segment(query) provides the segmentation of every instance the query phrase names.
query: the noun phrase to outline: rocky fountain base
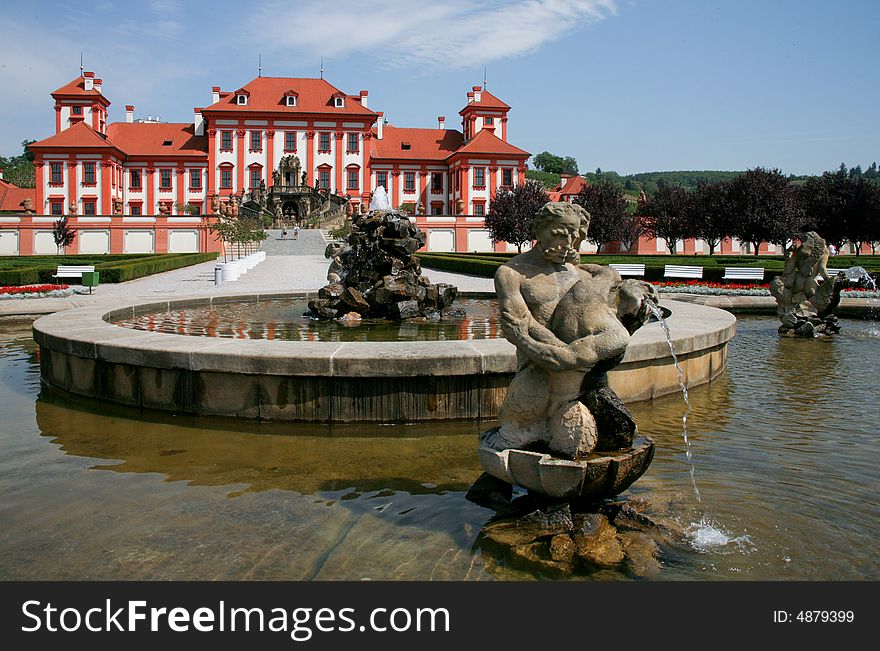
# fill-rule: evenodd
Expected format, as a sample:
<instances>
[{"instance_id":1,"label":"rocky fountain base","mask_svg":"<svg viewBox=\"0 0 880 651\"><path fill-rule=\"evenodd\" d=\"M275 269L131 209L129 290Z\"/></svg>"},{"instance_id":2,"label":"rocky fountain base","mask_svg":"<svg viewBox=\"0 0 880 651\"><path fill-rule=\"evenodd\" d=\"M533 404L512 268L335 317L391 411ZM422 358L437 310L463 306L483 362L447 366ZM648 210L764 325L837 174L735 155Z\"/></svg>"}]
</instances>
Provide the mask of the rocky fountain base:
<instances>
[{"instance_id":1,"label":"rocky fountain base","mask_svg":"<svg viewBox=\"0 0 880 651\"><path fill-rule=\"evenodd\" d=\"M420 319L425 320L439 319L448 314L458 294L457 288L447 284L434 284L421 274L421 265L414 253L426 243L426 235L403 213L393 210L374 210L363 216L356 216L352 222L352 231L345 243L330 243L324 255L332 260L328 273L328 284L319 290L319 297L309 302L309 309L315 317L323 319L337 318L356 321L362 318L386 318L396 320Z\"/></svg>"}]
</instances>

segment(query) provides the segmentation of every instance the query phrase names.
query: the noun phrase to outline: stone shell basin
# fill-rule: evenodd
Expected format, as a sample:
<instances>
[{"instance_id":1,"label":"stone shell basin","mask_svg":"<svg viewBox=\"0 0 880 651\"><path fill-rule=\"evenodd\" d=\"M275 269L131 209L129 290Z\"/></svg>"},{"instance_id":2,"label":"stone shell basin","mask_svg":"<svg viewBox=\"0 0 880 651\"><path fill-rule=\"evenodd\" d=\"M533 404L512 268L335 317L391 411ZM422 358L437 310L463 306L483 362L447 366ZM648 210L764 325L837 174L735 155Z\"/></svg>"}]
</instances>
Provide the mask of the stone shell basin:
<instances>
[{"instance_id":1,"label":"stone shell basin","mask_svg":"<svg viewBox=\"0 0 880 651\"><path fill-rule=\"evenodd\" d=\"M87 307L50 314L34 322L34 339L40 347L41 380L46 387L71 394L142 408L192 414L268 420L320 422L405 422L458 419L494 420L516 368L515 347L504 339L409 342L316 342L205 338L128 329L112 324L110 320L198 305L283 298L308 298L316 294L273 293L244 295L239 294L160 301L153 299L133 300L115 308ZM735 334L735 317L724 310L664 299L663 305L672 311L668 323L687 387L703 384L720 374L726 366L727 343ZM622 363L608 375L610 385L624 401L642 400L679 391L678 376L660 323L650 323L635 333Z\"/></svg>"},{"instance_id":2,"label":"stone shell basin","mask_svg":"<svg viewBox=\"0 0 880 651\"><path fill-rule=\"evenodd\" d=\"M499 479L551 497L596 501L617 495L625 490L646 471L654 456L654 442L650 437L638 436L629 449L592 455L585 460L570 460L558 458L549 454L517 449L495 450L481 444L478 448L478 457L483 470ZM481 435L481 439L493 431L489 431Z\"/></svg>"}]
</instances>

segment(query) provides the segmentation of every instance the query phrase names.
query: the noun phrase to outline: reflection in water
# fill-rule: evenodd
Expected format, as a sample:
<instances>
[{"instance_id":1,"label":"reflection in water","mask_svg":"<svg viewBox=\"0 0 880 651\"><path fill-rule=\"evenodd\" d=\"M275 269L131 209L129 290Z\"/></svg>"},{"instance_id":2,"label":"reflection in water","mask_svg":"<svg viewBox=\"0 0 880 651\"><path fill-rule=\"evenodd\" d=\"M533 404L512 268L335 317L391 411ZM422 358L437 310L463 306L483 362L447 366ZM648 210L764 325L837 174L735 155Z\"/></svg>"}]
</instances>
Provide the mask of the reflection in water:
<instances>
[{"instance_id":1,"label":"reflection in water","mask_svg":"<svg viewBox=\"0 0 880 651\"><path fill-rule=\"evenodd\" d=\"M501 337L497 303L494 299L461 299L456 301L454 307L465 311L465 316L451 316L438 320L411 320L407 322L393 322L381 319L365 319L353 322L330 320L318 320L310 316L307 299L274 299L255 302L235 302L196 306L160 313L146 314L116 321L117 325L133 329L202 337L307 341L412 341L485 339Z\"/></svg>"},{"instance_id":2,"label":"reflection in water","mask_svg":"<svg viewBox=\"0 0 880 651\"><path fill-rule=\"evenodd\" d=\"M323 427L177 417L48 396L39 399L38 354L26 328L0 327L0 489L5 498L0 510L0 578L257 579L472 579L528 577L479 552L478 534L494 512L466 501L465 492L480 473L474 452L476 435L486 424ZM677 523L688 539L663 547L658 579L805 579L880 578L876 547L880 518L876 508L880 415L870 404L880 391L880 340L867 333L872 324L848 320L840 336L824 341L779 339L774 318L741 319L730 350L730 370L710 385L691 390L688 430L703 501L694 500L681 432L681 399L676 395L630 406L641 429L657 441L655 462L629 492L648 499L657 513ZM590 573L594 579L621 579L616 571ZM816 368L825 371L800 382L800 373Z\"/></svg>"}]
</instances>

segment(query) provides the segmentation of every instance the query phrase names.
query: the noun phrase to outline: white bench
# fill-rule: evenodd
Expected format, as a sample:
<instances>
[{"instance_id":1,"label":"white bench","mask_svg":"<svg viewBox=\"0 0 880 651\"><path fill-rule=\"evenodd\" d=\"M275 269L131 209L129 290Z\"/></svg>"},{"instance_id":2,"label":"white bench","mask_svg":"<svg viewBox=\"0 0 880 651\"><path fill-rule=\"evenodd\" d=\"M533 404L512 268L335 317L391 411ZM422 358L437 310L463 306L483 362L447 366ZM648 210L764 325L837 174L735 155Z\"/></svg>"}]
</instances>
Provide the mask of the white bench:
<instances>
[{"instance_id":1,"label":"white bench","mask_svg":"<svg viewBox=\"0 0 880 651\"><path fill-rule=\"evenodd\" d=\"M621 277L644 277L645 273L645 264L621 264L614 263L607 265L616 270Z\"/></svg>"},{"instance_id":2,"label":"white bench","mask_svg":"<svg viewBox=\"0 0 880 651\"><path fill-rule=\"evenodd\" d=\"M831 268L827 268L826 270L830 279L833 279L838 273L847 271L845 269ZM823 279L821 275L817 275L816 278L817 281L822 281ZM848 280L848 282L858 282L855 280Z\"/></svg>"},{"instance_id":3,"label":"white bench","mask_svg":"<svg viewBox=\"0 0 880 651\"><path fill-rule=\"evenodd\" d=\"M701 279L703 275L703 267L695 266L665 265L664 268L664 278L680 278Z\"/></svg>"},{"instance_id":4,"label":"white bench","mask_svg":"<svg viewBox=\"0 0 880 651\"><path fill-rule=\"evenodd\" d=\"M736 280L759 281L763 281L765 270L762 268L755 268L735 267L733 268L725 267L725 273L723 277L724 280Z\"/></svg>"},{"instance_id":5,"label":"white bench","mask_svg":"<svg viewBox=\"0 0 880 651\"><path fill-rule=\"evenodd\" d=\"M56 273L52 275L56 278L68 278L81 277L83 273L95 271L95 265L59 265L57 268Z\"/></svg>"}]
</instances>

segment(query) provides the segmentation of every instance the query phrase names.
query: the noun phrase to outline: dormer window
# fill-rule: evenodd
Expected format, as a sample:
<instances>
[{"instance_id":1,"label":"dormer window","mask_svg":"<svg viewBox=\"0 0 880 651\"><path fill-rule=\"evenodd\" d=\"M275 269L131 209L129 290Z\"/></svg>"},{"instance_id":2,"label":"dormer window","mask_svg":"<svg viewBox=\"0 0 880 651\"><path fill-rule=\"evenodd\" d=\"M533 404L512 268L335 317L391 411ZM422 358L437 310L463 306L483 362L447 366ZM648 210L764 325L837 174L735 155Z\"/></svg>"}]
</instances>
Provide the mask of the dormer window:
<instances>
[{"instance_id":1,"label":"dormer window","mask_svg":"<svg viewBox=\"0 0 880 651\"><path fill-rule=\"evenodd\" d=\"M402 142L401 145L401 149L404 150L411 150L411 143L407 142Z\"/></svg>"},{"instance_id":2,"label":"dormer window","mask_svg":"<svg viewBox=\"0 0 880 651\"><path fill-rule=\"evenodd\" d=\"M286 105L289 107L295 107L297 98L296 96L287 96L286 99Z\"/></svg>"},{"instance_id":3,"label":"dormer window","mask_svg":"<svg viewBox=\"0 0 880 651\"><path fill-rule=\"evenodd\" d=\"M344 98L342 97L335 97L334 100L334 104L335 108L344 108Z\"/></svg>"},{"instance_id":4,"label":"dormer window","mask_svg":"<svg viewBox=\"0 0 880 651\"><path fill-rule=\"evenodd\" d=\"M247 96L243 94L238 94L240 95L236 95L235 100L237 105L247 105Z\"/></svg>"},{"instance_id":5,"label":"dormer window","mask_svg":"<svg viewBox=\"0 0 880 651\"><path fill-rule=\"evenodd\" d=\"M298 94L295 90L289 89L284 93L283 100L284 105L288 107L296 107Z\"/></svg>"},{"instance_id":6,"label":"dormer window","mask_svg":"<svg viewBox=\"0 0 880 651\"><path fill-rule=\"evenodd\" d=\"M165 147L171 147L172 145L172 141L170 140L164 140L162 146Z\"/></svg>"}]
</instances>

